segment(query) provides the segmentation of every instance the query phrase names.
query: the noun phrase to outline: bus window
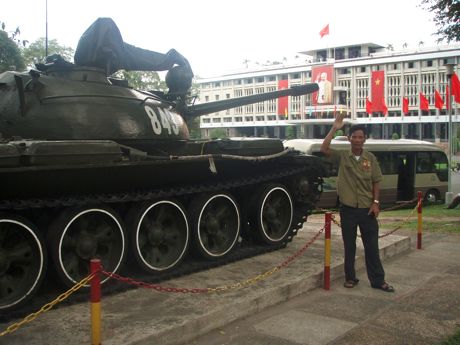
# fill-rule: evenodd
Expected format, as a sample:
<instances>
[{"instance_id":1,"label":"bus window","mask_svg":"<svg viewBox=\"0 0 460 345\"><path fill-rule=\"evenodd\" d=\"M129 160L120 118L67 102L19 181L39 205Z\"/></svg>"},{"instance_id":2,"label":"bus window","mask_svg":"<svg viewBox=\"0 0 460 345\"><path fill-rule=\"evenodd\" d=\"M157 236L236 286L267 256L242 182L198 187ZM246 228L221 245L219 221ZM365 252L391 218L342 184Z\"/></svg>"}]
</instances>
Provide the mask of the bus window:
<instances>
[{"instance_id":1,"label":"bus window","mask_svg":"<svg viewBox=\"0 0 460 345\"><path fill-rule=\"evenodd\" d=\"M395 172L393 166L392 158L391 155L385 152L373 152L377 159L379 163L380 168L383 175L394 174Z\"/></svg>"},{"instance_id":2,"label":"bus window","mask_svg":"<svg viewBox=\"0 0 460 345\"><path fill-rule=\"evenodd\" d=\"M448 181L448 162L447 157L444 153L440 152L431 152L431 156L434 167L435 167L435 171L440 181Z\"/></svg>"},{"instance_id":3,"label":"bus window","mask_svg":"<svg viewBox=\"0 0 460 345\"><path fill-rule=\"evenodd\" d=\"M429 152L419 152L418 151L417 156L416 173L428 173L435 172L436 170L435 166L432 161L431 156Z\"/></svg>"}]
</instances>

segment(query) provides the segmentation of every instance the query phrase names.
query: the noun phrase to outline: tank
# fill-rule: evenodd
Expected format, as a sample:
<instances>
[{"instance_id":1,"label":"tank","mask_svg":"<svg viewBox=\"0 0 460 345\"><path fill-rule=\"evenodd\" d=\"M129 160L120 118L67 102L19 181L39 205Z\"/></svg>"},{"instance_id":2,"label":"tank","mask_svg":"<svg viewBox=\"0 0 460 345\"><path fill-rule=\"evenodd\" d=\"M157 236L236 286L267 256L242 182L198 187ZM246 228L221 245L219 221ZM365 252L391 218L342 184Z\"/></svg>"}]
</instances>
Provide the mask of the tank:
<instances>
[{"instance_id":1,"label":"tank","mask_svg":"<svg viewBox=\"0 0 460 345\"><path fill-rule=\"evenodd\" d=\"M267 138L238 138L218 140L190 140L187 122L198 116L284 96L297 96L317 91L317 84L308 84L268 93L202 104L191 104L189 94L193 73L187 60L175 50L162 54L135 47L124 42L114 22L108 18L99 18L80 38L73 64L53 55L33 70L23 73L8 71L0 76L0 314L16 311L33 299L45 281L58 281L62 289L71 287L88 275L90 258L100 258L105 271L130 275L135 271L153 277L176 271L192 262L221 263L240 251L249 250L254 253L284 246L294 237L313 209L321 191L323 169L318 158L285 148L280 140ZM121 70L166 71L167 92L134 90L123 80L111 78L112 73Z\"/></svg>"}]
</instances>

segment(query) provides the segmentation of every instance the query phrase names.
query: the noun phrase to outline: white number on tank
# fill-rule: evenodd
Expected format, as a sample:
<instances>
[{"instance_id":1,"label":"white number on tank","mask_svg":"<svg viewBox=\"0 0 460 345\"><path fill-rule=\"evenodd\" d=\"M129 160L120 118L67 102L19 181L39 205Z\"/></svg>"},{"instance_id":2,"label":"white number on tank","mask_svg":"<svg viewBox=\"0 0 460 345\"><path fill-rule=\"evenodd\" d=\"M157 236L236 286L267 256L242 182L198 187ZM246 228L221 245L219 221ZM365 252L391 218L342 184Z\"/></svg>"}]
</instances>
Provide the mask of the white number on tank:
<instances>
[{"instance_id":1,"label":"white number on tank","mask_svg":"<svg viewBox=\"0 0 460 345\"><path fill-rule=\"evenodd\" d=\"M145 110L150 119L154 133L160 135L163 128L167 131L169 135L173 134L178 135L179 133L179 127L176 122L175 115L167 110L162 108L156 108L157 112L149 106L145 106Z\"/></svg>"},{"instance_id":2,"label":"white number on tank","mask_svg":"<svg viewBox=\"0 0 460 345\"><path fill-rule=\"evenodd\" d=\"M154 133L158 135L160 135L162 131L162 128L159 120L158 119L157 115L153 109L149 106L144 106L145 110L150 119L153 129Z\"/></svg>"}]
</instances>

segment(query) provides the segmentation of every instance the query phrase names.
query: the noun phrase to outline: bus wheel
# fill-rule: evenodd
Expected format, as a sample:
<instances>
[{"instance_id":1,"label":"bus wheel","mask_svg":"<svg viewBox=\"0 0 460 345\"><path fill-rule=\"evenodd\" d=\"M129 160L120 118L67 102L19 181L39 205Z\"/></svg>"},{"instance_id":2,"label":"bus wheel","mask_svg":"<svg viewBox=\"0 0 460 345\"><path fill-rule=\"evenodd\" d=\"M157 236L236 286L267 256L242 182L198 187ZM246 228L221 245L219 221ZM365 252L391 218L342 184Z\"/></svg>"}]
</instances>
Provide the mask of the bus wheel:
<instances>
[{"instance_id":1,"label":"bus wheel","mask_svg":"<svg viewBox=\"0 0 460 345\"><path fill-rule=\"evenodd\" d=\"M440 195L439 191L434 189L430 189L425 193L424 200L431 203L434 203L440 200Z\"/></svg>"}]
</instances>

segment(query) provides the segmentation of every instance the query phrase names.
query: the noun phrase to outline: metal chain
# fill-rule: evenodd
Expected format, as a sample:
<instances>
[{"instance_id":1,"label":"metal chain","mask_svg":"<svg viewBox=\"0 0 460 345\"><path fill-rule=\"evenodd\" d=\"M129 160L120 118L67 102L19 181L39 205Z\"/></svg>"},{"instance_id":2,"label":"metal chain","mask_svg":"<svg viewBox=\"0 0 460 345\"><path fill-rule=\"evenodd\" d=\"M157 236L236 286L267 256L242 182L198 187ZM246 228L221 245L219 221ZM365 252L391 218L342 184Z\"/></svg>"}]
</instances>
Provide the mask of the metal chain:
<instances>
[{"instance_id":1,"label":"metal chain","mask_svg":"<svg viewBox=\"0 0 460 345\"><path fill-rule=\"evenodd\" d=\"M221 292L243 288L254 284L257 282L267 278L287 266L293 261L305 252L308 247L318 238L325 228L325 225L320 231L298 251L294 254L278 265L267 271L252 278L250 278L242 282L211 288L186 288L166 287L159 285L138 281L128 277L124 277L115 273L102 270L101 273L114 279L134 286L153 289L159 292L191 293L208 293Z\"/></svg>"},{"instance_id":2,"label":"metal chain","mask_svg":"<svg viewBox=\"0 0 460 345\"><path fill-rule=\"evenodd\" d=\"M419 206L421 202L422 201L418 202L417 202L416 206L412 209L410 213L402 222L400 222L402 223L392 230L384 234L378 236L381 238L388 236L392 234L401 228L408 220L412 216L414 212ZM419 199L415 198L409 201L406 201L398 205L382 210L380 211L383 212L393 210L400 208L408 204L410 204ZM341 228L341 226L340 222L335 219L335 214L330 210L321 208L317 208L317 210L319 210L324 213L329 212L331 213L331 219L337 226ZM377 219L380 228L381 224L379 219ZM358 238L362 236L358 234Z\"/></svg>"},{"instance_id":3,"label":"metal chain","mask_svg":"<svg viewBox=\"0 0 460 345\"><path fill-rule=\"evenodd\" d=\"M6 335L15 331L19 328L28 323L34 320L41 314L48 311L52 308L57 304L65 300L72 294L78 290L83 287L94 277L95 273L94 273L83 279L71 288L65 292L61 294L54 300L44 305L41 309L36 312L32 313L27 316L22 320L9 326L6 330L0 333L0 337Z\"/></svg>"}]
</instances>

